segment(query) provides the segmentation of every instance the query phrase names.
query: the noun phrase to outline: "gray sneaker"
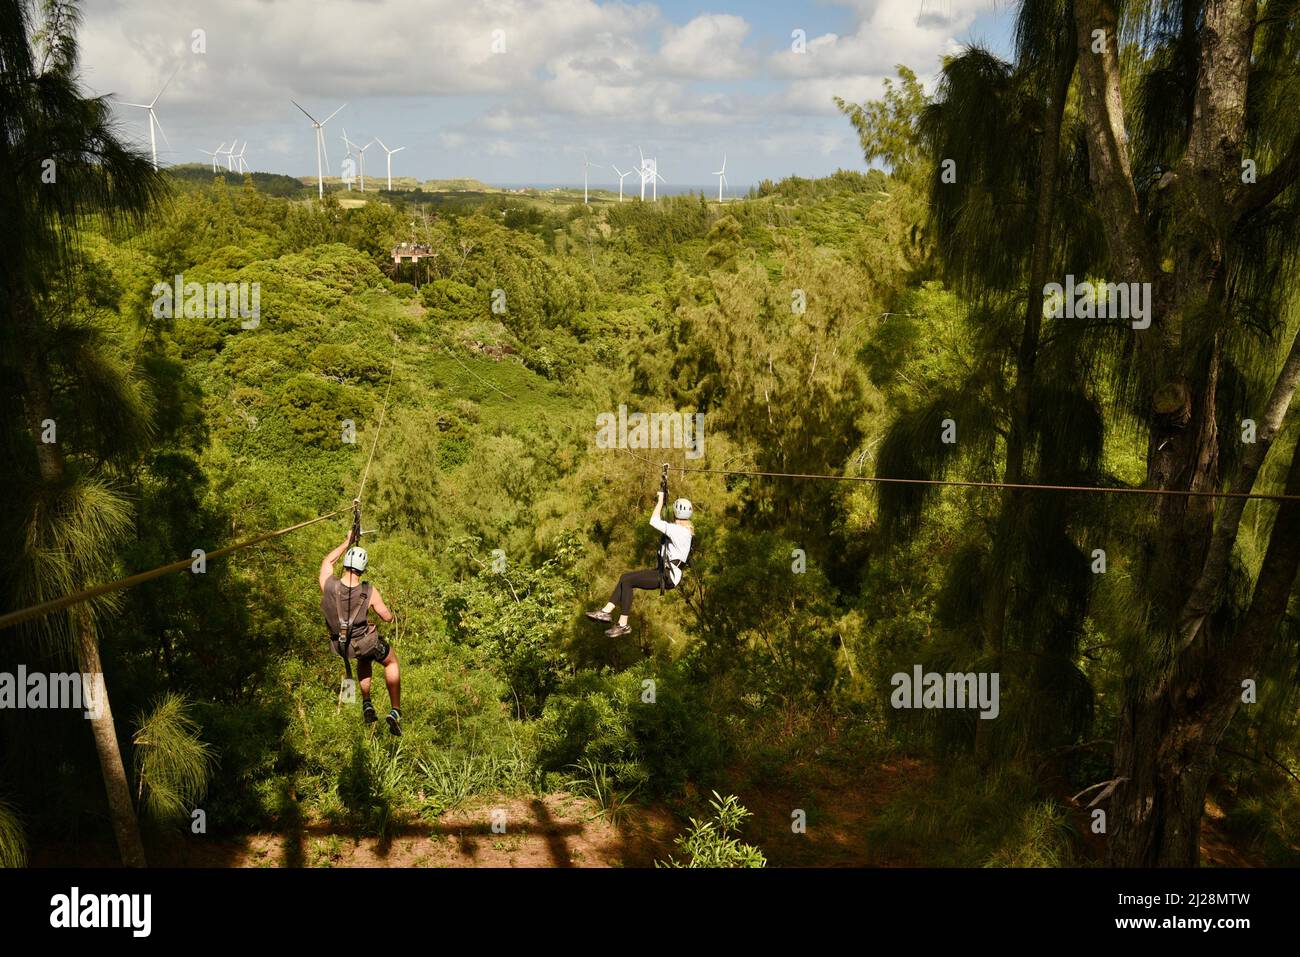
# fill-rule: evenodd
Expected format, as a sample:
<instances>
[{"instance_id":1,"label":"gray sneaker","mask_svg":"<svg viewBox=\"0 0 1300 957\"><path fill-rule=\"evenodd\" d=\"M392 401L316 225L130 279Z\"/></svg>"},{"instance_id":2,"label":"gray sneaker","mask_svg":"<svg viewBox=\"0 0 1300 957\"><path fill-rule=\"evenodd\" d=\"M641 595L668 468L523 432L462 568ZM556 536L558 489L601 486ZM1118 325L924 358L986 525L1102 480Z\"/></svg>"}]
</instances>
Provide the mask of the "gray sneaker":
<instances>
[{"instance_id":1,"label":"gray sneaker","mask_svg":"<svg viewBox=\"0 0 1300 957\"><path fill-rule=\"evenodd\" d=\"M612 621L611 615L603 610L587 611L584 615L589 619L598 622L608 623Z\"/></svg>"},{"instance_id":2,"label":"gray sneaker","mask_svg":"<svg viewBox=\"0 0 1300 957\"><path fill-rule=\"evenodd\" d=\"M630 625L615 625L604 632L607 638L616 638L631 633Z\"/></svg>"}]
</instances>

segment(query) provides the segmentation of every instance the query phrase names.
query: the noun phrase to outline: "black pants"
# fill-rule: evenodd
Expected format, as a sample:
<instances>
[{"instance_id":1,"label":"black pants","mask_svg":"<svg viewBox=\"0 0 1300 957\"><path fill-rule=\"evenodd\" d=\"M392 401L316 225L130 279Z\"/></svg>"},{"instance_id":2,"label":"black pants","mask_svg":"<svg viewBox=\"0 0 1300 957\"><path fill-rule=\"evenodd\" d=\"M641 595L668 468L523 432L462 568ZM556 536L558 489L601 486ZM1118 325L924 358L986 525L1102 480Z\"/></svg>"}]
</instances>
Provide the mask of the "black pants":
<instances>
[{"instance_id":1,"label":"black pants","mask_svg":"<svg viewBox=\"0 0 1300 957\"><path fill-rule=\"evenodd\" d=\"M620 614L629 615L633 603L634 589L657 590L660 586L660 579L657 569L652 568L632 571L622 574L609 600L620 609ZM664 589L669 590L675 587L670 575L664 574Z\"/></svg>"}]
</instances>

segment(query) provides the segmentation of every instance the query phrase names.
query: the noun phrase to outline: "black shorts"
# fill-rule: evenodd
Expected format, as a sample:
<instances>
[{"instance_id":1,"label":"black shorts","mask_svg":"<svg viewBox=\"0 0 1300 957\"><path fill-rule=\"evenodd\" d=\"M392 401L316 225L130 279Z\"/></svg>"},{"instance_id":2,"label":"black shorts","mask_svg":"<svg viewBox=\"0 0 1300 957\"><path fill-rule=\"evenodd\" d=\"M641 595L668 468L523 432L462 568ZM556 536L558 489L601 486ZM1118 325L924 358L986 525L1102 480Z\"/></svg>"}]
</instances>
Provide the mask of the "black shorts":
<instances>
[{"instance_id":1,"label":"black shorts","mask_svg":"<svg viewBox=\"0 0 1300 957\"><path fill-rule=\"evenodd\" d=\"M358 654L354 643L349 643L347 657L354 661L370 661L382 664L387 659L391 650L390 645L376 636L373 649L366 653ZM331 645L335 653L342 656L342 644L336 639L331 639Z\"/></svg>"}]
</instances>

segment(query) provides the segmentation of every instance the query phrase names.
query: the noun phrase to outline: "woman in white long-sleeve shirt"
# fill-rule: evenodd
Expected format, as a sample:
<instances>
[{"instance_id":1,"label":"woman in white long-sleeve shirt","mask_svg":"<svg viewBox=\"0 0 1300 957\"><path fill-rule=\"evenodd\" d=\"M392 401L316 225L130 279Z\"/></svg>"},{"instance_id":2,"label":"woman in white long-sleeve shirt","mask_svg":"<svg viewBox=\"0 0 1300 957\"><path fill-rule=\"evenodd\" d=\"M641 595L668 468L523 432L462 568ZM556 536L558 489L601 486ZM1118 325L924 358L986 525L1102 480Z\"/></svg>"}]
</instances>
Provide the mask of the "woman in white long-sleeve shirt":
<instances>
[{"instance_id":1,"label":"woman in white long-sleeve shirt","mask_svg":"<svg viewBox=\"0 0 1300 957\"><path fill-rule=\"evenodd\" d=\"M683 574L682 567L689 555L694 531L690 518L693 510L689 500L679 499L673 504L674 520L670 522L660 517L664 501L664 493L661 489L650 517L650 525L663 534L662 553L663 574L662 583L665 590L679 586ZM618 608L620 613L617 624L606 630L605 634L612 638L628 634L631 630L628 619L636 589L650 590L659 588L661 583L660 572L657 567L624 573L620 578L608 603L600 610L587 612L585 617L598 622L612 622L612 611Z\"/></svg>"}]
</instances>

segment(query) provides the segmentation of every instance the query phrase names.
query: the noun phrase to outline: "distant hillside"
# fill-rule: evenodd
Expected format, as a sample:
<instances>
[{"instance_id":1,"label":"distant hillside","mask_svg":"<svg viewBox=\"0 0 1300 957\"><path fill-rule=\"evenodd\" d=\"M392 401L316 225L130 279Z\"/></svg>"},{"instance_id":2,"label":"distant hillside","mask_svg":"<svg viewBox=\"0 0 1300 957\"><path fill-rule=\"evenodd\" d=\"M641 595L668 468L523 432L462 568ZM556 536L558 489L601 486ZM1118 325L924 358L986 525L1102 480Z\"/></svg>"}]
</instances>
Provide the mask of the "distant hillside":
<instances>
[{"instance_id":1,"label":"distant hillside","mask_svg":"<svg viewBox=\"0 0 1300 957\"><path fill-rule=\"evenodd\" d=\"M253 185L258 191L281 197L291 198L299 196L303 190L304 183L295 178L275 173L251 172L243 175L252 177ZM224 177L228 184L237 185L242 182L244 176L223 170L213 174L210 165L203 163L195 163L169 167L166 172L175 178L191 183L210 184L216 176Z\"/></svg>"},{"instance_id":2,"label":"distant hillside","mask_svg":"<svg viewBox=\"0 0 1300 957\"><path fill-rule=\"evenodd\" d=\"M476 179L470 178L439 179L420 181L413 177L403 177L393 176L393 191L453 192L499 192L501 191ZM388 181L381 168L378 173L367 170L367 191L377 188L384 189ZM325 176L324 181L327 188L340 188L346 186L340 177ZM315 186L317 178L313 175L305 175L296 180L304 186Z\"/></svg>"}]
</instances>

